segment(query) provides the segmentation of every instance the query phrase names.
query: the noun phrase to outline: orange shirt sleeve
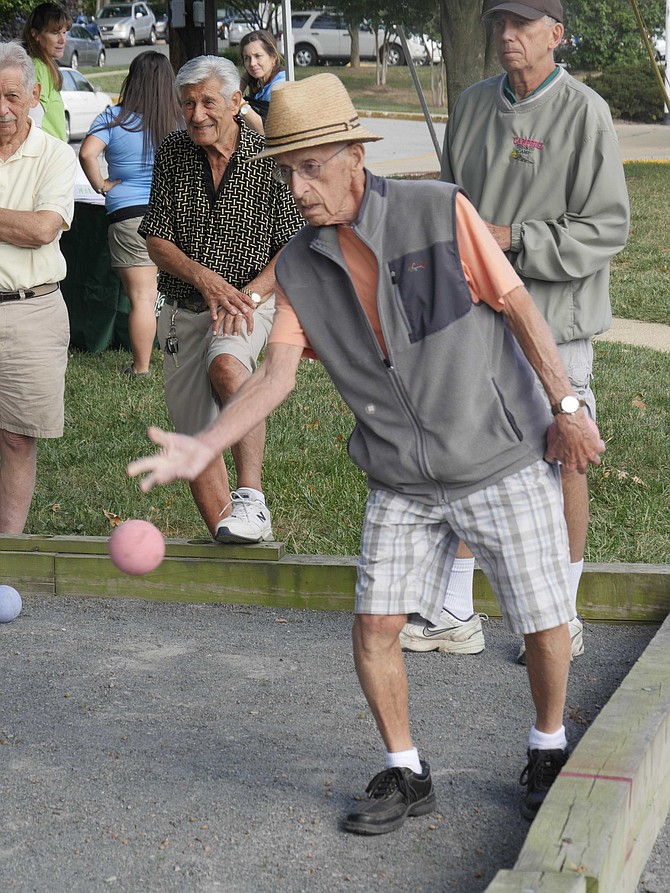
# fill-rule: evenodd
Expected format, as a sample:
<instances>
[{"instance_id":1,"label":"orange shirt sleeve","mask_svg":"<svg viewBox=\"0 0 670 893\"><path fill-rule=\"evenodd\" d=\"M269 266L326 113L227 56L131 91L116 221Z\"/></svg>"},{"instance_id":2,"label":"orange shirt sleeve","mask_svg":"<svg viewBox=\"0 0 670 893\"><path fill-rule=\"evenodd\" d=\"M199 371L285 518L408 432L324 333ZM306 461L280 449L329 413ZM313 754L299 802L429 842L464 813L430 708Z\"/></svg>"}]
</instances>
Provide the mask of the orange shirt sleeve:
<instances>
[{"instance_id":1,"label":"orange shirt sleeve","mask_svg":"<svg viewBox=\"0 0 670 893\"><path fill-rule=\"evenodd\" d=\"M514 289L524 285L473 206L463 194L459 193L456 200L456 218L458 246L465 277L475 303L484 302L498 312L502 311L504 304L502 298Z\"/></svg>"},{"instance_id":2,"label":"orange shirt sleeve","mask_svg":"<svg viewBox=\"0 0 670 893\"><path fill-rule=\"evenodd\" d=\"M275 311L272 328L269 336L268 343L279 343L303 347L303 357L317 358L303 329L296 313L284 291L277 282L275 289Z\"/></svg>"}]
</instances>

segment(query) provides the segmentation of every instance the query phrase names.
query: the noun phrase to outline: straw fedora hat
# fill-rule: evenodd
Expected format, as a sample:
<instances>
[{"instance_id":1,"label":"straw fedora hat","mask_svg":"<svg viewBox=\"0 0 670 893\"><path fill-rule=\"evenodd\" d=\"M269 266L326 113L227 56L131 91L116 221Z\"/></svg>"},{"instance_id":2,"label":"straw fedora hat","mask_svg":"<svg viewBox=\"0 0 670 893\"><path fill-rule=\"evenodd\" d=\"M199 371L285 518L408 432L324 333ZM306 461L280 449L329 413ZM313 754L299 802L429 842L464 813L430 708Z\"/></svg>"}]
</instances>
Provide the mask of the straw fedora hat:
<instances>
[{"instance_id":1,"label":"straw fedora hat","mask_svg":"<svg viewBox=\"0 0 670 893\"><path fill-rule=\"evenodd\" d=\"M360 142L375 141L383 138L364 129L346 89L338 77L329 73L322 73L297 81L282 83L273 88L269 111L265 125L265 149L252 160L273 156L288 151L339 142Z\"/></svg>"}]
</instances>

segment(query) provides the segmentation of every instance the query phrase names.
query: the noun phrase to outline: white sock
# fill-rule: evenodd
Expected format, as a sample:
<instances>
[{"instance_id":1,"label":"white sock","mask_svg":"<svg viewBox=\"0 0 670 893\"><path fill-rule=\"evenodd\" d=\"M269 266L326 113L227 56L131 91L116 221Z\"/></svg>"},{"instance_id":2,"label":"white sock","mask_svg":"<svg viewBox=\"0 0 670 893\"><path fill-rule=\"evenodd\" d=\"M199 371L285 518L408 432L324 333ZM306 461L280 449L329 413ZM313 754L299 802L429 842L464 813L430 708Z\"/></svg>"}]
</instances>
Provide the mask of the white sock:
<instances>
[{"instance_id":1,"label":"white sock","mask_svg":"<svg viewBox=\"0 0 670 893\"><path fill-rule=\"evenodd\" d=\"M475 562L474 558L456 558L452 568L444 598L444 609L460 620L464 621L470 618L474 613L473 596L473 581Z\"/></svg>"},{"instance_id":2,"label":"white sock","mask_svg":"<svg viewBox=\"0 0 670 893\"><path fill-rule=\"evenodd\" d=\"M577 616L577 594L580 581L583 570L584 560L582 560L569 564L569 596L571 600L572 613L571 617L573 618Z\"/></svg>"},{"instance_id":3,"label":"white sock","mask_svg":"<svg viewBox=\"0 0 670 893\"><path fill-rule=\"evenodd\" d=\"M423 771L416 747L410 750L401 752L386 752L386 768L401 767L406 767L410 769L416 774L421 775Z\"/></svg>"},{"instance_id":4,"label":"white sock","mask_svg":"<svg viewBox=\"0 0 670 893\"><path fill-rule=\"evenodd\" d=\"M564 751L567 747L567 740L565 732L565 727L562 725L559 730L553 733L545 733L537 730L533 724L530 731L528 741L528 750L538 750L560 749Z\"/></svg>"},{"instance_id":5,"label":"white sock","mask_svg":"<svg viewBox=\"0 0 670 893\"><path fill-rule=\"evenodd\" d=\"M264 494L260 491L253 488L245 487L238 487L235 492L241 493L248 494L254 499L259 500L265 504Z\"/></svg>"}]
</instances>

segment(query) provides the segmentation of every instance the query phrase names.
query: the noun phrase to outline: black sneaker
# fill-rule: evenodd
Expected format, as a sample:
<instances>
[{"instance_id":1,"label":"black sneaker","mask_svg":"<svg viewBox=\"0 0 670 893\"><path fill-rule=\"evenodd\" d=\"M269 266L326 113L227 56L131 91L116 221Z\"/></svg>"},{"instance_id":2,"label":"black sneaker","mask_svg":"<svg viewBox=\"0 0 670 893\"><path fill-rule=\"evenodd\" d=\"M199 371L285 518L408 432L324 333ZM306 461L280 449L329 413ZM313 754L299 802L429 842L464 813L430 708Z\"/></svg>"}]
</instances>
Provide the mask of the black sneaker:
<instances>
[{"instance_id":1,"label":"black sneaker","mask_svg":"<svg viewBox=\"0 0 670 893\"><path fill-rule=\"evenodd\" d=\"M421 760L422 774L418 775L408 768L393 767L376 774L365 790L369 797L347 815L343 823L344 830L365 835L383 834L394 830L402 825L406 817L423 815L432 811L436 802L428 764Z\"/></svg>"},{"instance_id":2,"label":"black sneaker","mask_svg":"<svg viewBox=\"0 0 670 893\"><path fill-rule=\"evenodd\" d=\"M532 821L537 814L550 788L568 759L569 751L566 747L566 750L556 749L543 750L535 749L528 751L528 763L521 774L519 781L521 785L527 785L527 792L521 804L521 812L524 817Z\"/></svg>"}]
</instances>

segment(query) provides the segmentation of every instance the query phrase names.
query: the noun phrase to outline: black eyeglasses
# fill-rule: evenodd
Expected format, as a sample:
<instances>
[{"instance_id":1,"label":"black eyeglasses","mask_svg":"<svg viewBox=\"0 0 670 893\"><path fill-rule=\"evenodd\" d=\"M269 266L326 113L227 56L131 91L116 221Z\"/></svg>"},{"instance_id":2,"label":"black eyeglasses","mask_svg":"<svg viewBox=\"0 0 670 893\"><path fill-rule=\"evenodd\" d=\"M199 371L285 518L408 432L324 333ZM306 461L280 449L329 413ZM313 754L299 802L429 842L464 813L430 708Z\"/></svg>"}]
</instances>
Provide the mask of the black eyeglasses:
<instances>
[{"instance_id":1,"label":"black eyeglasses","mask_svg":"<svg viewBox=\"0 0 670 893\"><path fill-rule=\"evenodd\" d=\"M295 168L287 166L276 166L273 172L273 176L280 182L289 185L293 174L297 173L302 179L311 180L319 179L321 168L346 149L349 144L345 144L336 152L328 158L322 161L308 160L303 162Z\"/></svg>"}]
</instances>

